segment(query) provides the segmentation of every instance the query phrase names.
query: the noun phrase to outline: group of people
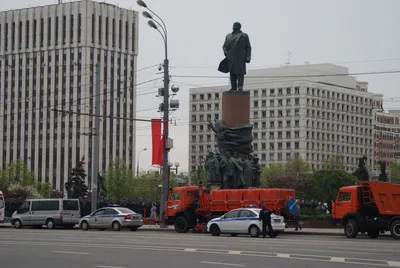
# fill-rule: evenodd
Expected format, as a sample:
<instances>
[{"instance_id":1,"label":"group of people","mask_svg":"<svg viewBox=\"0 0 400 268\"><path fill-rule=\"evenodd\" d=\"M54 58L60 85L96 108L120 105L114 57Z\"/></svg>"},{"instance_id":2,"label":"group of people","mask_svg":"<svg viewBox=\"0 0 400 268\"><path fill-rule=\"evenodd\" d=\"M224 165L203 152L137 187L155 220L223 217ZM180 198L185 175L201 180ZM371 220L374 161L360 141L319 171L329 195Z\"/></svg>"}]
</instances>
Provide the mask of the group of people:
<instances>
[{"instance_id":1,"label":"group of people","mask_svg":"<svg viewBox=\"0 0 400 268\"><path fill-rule=\"evenodd\" d=\"M258 187L260 184L261 166L259 163L259 159L250 154L247 158L240 157L235 153L232 157L228 151L222 156L218 153L210 152L207 156L205 165L206 173L206 185L216 184L220 184L222 189L241 189L251 187Z\"/></svg>"}]
</instances>

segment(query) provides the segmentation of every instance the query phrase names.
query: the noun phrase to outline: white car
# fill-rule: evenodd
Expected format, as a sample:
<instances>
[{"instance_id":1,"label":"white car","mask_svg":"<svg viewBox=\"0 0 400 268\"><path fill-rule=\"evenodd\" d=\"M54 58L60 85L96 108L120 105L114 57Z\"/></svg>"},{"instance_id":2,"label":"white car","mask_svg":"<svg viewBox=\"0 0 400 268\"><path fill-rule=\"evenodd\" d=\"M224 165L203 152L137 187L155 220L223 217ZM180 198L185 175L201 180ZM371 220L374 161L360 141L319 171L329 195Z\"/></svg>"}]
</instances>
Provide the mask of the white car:
<instances>
[{"instance_id":1,"label":"white car","mask_svg":"<svg viewBox=\"0 0 400 268\"><path fill-rule=\"evenodd\" d=\"M207 226L207 230L211 233L212 236L218 236L223 233L227 233L232 236L236 236L239 234L250 234L251 237L259 237L262 231L262 222L259 221L259 214L262 209L243 208L239 208L231 211L218 218L215 218L208 222ZM271 217L271 224L276 236L279 232L282 232L285 230L285 225L284 218L278 215L272 214Z\"/></svg>"}]
</instances>

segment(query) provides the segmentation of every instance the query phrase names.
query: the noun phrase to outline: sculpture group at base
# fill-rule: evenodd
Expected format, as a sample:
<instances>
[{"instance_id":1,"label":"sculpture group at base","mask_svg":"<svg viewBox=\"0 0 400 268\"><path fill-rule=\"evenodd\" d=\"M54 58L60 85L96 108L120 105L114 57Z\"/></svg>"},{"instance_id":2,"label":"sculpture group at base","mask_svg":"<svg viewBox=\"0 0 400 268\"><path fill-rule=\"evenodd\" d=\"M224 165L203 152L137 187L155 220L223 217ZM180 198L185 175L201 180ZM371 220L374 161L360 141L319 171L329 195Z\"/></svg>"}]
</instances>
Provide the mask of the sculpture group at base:
<instances>
[{"instance_id":1,"label":"sculpture group at base","mask_svg":"<svg viewBox=\"0 0 400 268\"><path fill-rule=\"evenodd\" d=\"M226 152L223 156L219 153L210 152L207 157L205 165L206 173L206 183L207 187L214 185L219 185L223 189L240 189L252 187L258 187L260 184L261 166L259 163L259 159L250 154L246 159L243 157L239 157L237 153L231 156L230 152Z\"/></svg>"}]
</instances>

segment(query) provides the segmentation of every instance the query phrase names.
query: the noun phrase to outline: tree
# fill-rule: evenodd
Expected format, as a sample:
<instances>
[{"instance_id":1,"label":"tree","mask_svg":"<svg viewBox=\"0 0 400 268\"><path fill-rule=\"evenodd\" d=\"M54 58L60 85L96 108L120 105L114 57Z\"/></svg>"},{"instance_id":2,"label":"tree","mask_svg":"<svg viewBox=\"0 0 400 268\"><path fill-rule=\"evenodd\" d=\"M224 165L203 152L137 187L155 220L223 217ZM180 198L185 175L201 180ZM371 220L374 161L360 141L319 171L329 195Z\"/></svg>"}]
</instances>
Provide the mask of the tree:
<instances>
[{"instance_id":1,"label":"tree","mask_svg":"<svg viewBox=\"0 0 400 268\"><path fill-rule=\"evenodd\" d=\"M11 162L7 165L5 169L0 170L0 188L6 195L9 190L7 189L13 185L18 185L18 191L20 191L22 187L35 186L35 177L34 172L30 171L22 159L18 159L17 161ZM26 192L30 192L32 189L26 189Z\"/></svg>"},{"instance_id":2,"label":"tree","mask_svg":"<svg viewBox=\"0 0 400 268\"><path fill-rule=\"evenodd\" d=\"M52 198L53 194L53 189L51 184L47 182L42 182L38 181L36 184L36 188L38 192L41 196L41 197L46 198Z\"/></svg>"},{"instance_id":3,"label":"tree","mask_svg":"<svg viewBox=\"0 0 400 268\"><path fill-rule=\"evenodd\" d=\"M400 183L400 164L395 163L391 163L389 167L391 176L391 180L389 180L393 183Z\"/></svg>"},{"instance_id":4,"label":"tree","mask_svg":"<svg viewBox=\"0 0 400 268\"><path fill-rule=\"evenodd\" d=\"M324 160L324 165L325 169L332 169L345 170L345 167L342 154L338 154L338 155L331 156Z\"/></svg>"},{"instance_id":5,"label":"tree","mask_svg":"<svg viewBox=\"0 0 400 268\"><path fill-rule=\"evenodd\" d=\"M122 198L126 198L131 197L132 184L134 177L134 171L127 166L123 160L119 159L114 159L116 160L112 161L106 171L105 182L105 188L107 193L107 197L111 199L118 200Z\"/></svg>"},{"instance_id":6,"label":"tree","mask_svg":"<svg viewBox=\"0 0 400 268\"><path fill-rule=\"evenodd\" d=\"M279 164L270 164L267 168L267 166L263 168L261 175L261 184L265 186L271 178L276 177L294 177L298 178L303 177L307 177L310 170L308 163L303 160L299 155L295 155L293 159L285 164L277 163Z\"/></svg>"},{"instance_id":7,"label":"tree","mask_svg":"<svg viewBox=\"0 0 400 268\"><path fill-rule=\"evenodd\" d=\"M75 168L72 169L71 175L67 182L65 184L65 188L68 194L69 199L70 198L77 198L86 196L88 193L88 188L85 181L86 176L87 176L84 169L84 157L82 157L81 161L78 162Z\"/></svg>"},{"instance_id":8,"label":"tree","mask_svg":"<svg viewBox=\"0 0 400 268\"><path fill-rule=\"evenodd\" d=\"M355 178L347 172L341 170L333 169L326 169L314 172L310 177L308 181L306 186L307 190L306 195L307 199L319 202L327 203L329 205L335 199L340 188L346 186L355 184Z\"/></svg>"},{"instance_id":9,"label":"tree","mask_svg":"<svg viewBox=\"0 0 400 268\"><path fill-rule=\"evenodd\" d=\"M386 182L388 181L388 177L386 171L386 163L381 161L378 161L378 163L380 167L380 171L381 171L378 179L379 181Z\"/></svg>"},{"instance_id":10,"label":"tree","mask_svg":"<svg viewBox=\"0 0 400 268\"><path fill-rule=\"evenodd\" d=\"M192 185L198 185L200 181L202 181L204 185L206 177L206 172L203 166L199 167L197 165L197 170L194 170L192 173Z\"/></svg>"}]
</instances>

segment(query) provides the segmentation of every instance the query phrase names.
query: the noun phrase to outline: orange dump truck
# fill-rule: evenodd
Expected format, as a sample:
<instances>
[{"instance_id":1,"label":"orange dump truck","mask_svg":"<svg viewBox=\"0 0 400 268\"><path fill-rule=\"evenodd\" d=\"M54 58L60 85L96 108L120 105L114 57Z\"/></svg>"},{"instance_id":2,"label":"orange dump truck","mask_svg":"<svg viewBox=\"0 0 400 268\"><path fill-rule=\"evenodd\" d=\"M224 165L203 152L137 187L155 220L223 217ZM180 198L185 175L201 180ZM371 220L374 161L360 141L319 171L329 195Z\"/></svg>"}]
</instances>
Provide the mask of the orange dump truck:
<instances>
[{"instance_id":1,"label":"orange dump truck","mask_svg":"<svg viewBox=\"0 0 400 268\"><path fill-rule=\"evenodd\" d=\"M335 201L332 206L332 215L334 220L341 223L344 227L345 235L349 238L355 238L360 233L367 233L372 238L377 238L381 232L390 231L391 235L396 239L400 239L400 184L393 184L385 182L369 181L358 181L356 185L342 187L339 192Z\"/></svg>"},{"instance_id":2,"label":"orange dump truck","mask_svg":"<svg viewBox=\"0 0 400 268\"><path fill-rule=\"evenodd\" d=\"M187 186L177 187L171 190L169 194L165 209L165 222L169 225L174 225L176 231L180 233L185 233L191 229L196 230L202 230L209 220L222 215L233 209L249 207L258 208L264 203L266 207L280 215L289 215L288 204L289 200L295 198L295 190L289 189L248 189L226 190L209 190L201 186Z\"/></svg>"}]
</instances>

